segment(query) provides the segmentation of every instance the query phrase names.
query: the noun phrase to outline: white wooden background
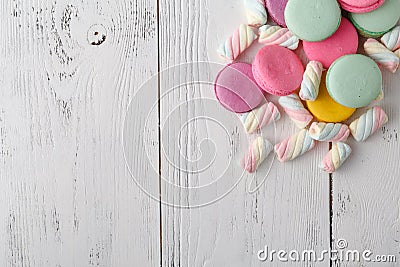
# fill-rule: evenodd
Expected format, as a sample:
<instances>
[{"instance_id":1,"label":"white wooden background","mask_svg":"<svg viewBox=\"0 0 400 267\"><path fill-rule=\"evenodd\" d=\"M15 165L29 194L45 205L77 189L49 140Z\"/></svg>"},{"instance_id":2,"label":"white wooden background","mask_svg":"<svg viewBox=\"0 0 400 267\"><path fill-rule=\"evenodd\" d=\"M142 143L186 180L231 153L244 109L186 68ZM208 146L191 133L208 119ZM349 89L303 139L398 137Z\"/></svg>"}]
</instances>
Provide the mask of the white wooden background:
<instances>
[{"instance_id":1,"label":"white wooden background","mask_svg":"<svg viewBox=\"0 0 400 267\"><path fill-rule=\"evenodd\" d=\"M314 249L318 251L330 248L340 238L346 239L351 249L370 249L376 254L395 254L400 261L400 207L399 176L400 145L398 139L400 108L399 74L384 73L386 98L382 104L390 117L390 122L364 145L351 142L354 152L348 163L331 177L318 169L319 162L328 150L328 144L320 144L316 150L291 163L283 164L269 160L259 172L264 175L272 164L267 180L255 194L247 191L251 179L261 182L260 177L244 176L233 189L240 169L237 165L238 158L244 151L246 137L235 117L215 103L211 87L197 84L172 88L173 84L199 80L205 74L213 74L215 65L188 65L156 75L160 71L187 62L220 62L215 51L218 46L239 24L246 21L241 0L205 0L201 1L161 0L2 0L0 4L0 74L0 153L1 157L0 200L0 266L266 266L257 259L256 253L266 245L271 249ZM377 266L373 264L326 262L319 263L271 263L267 266ZM296 131L295 127L285 118L276 125L277 140ZM212 184L203 190L175 188L171 184L193 187ZM241 60L250 62L256 47ZM145 109L145 105L156 105L151 115ZM272 138L275 132L270 130L264 134ZM209 163L205 172L195 172ZM398 266L397 262L378 265ZM184 207L208 204L192 209ZM222 173L221 181L214 180Z\"/></svg>"}]
</instances>

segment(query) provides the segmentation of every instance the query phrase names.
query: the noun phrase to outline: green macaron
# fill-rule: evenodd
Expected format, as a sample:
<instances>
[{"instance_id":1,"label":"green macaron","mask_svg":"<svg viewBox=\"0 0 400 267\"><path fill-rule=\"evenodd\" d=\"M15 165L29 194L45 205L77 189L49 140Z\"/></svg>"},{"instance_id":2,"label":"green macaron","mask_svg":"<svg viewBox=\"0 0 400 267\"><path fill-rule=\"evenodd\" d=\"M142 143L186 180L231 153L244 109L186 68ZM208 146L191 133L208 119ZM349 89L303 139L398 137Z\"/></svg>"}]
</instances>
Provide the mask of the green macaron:
<instances>
[{"instance_id":1,"label":"green macaron","mask_svg":"<svg viewBox=\"0 0 400 267\"><path fill-rule=\"evenodd\" d=\"M301 39L310 42L314 42L321 41L326 39L335 33L339 26L341 21L341 13L339 5L336 0L289 0L285 9L285 21L289 30L295 35Z\"/></svg>"},{"instance_id":2,"label":"green macaron","mask_svg":"<svg viewBox=\"0 0 400 267\"><path fill-rule=\"evenodd\" d=\"M353 54L341 57L334 62L329 68L326 79L327 88L330 95L335 101L344 106L352 108L360 108L368 105L379 96L382 86L382 74L377 64L370 58L360 54Z\"/></svg>"},{"instance_id":3,"label":"green macaron","mask_svg":"<svg viewBox=\"0 0 400 267\"><path fill-rule=\"evenodd\" d=\"M359 14L355 13L350 13L349 16L350 19L361 35L365 37L369 37L376 38L381 36L392 29L397 23L400 17L400 0L386 0L384 4L375 10L367 13L363 13Z\"/></svg>"}]
</instances>

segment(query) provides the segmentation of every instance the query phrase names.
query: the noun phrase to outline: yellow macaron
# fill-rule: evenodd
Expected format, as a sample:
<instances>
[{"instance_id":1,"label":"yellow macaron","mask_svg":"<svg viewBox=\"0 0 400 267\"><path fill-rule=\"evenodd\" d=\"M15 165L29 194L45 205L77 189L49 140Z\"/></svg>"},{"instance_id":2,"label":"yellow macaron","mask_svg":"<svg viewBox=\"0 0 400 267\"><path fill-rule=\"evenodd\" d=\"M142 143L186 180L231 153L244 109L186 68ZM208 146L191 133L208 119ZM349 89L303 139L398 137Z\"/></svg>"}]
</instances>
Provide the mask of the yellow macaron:
<instances>
[{"instance_id":1,"label":"yellow macaron","mask_svg":"<svg viewBox=\"0 0 400 267\"><path fill-rule=\"evenodd\" d=\"M314 115L317 120L324 122L330 122L334 123L338 122L342 122L346 120L351 117L356 110L355 108L346 107L338 103L332 99L328 92L326 85L326 72L324 72L321 78L321 83L318 96L315 101L306 101L307 106L310 112Z\"/></svg>"}]
</instances>

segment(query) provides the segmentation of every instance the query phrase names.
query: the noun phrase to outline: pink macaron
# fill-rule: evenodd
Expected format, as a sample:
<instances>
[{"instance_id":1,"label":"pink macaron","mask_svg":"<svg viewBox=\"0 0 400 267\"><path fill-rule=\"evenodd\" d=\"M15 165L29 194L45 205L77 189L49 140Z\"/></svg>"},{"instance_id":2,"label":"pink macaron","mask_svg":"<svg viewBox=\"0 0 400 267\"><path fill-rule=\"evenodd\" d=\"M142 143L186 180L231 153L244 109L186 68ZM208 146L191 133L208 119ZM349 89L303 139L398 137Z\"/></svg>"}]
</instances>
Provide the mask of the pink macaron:
<instances>
[{"instance_id":1,"label":"pink macaron","mask_svg":"<svg viewBox=\"0 0 400 267\"><path fill-rule=\"evenodd\" d=\"M275 45L265 46L257 53L253 63L253 74L255 79L262 89L271 94L279 96L283 96L291 94L298 89L301 83L304 70L304 68L301 61L297 55L289 49Z\"/></svg>"},{"instance_id":2,"label":"pink macaron","mask_svg":"<svg viewBox=\"0 0 400 267\"><path fill-rule=\"evenodd\" d=\"M286 25L284 15L285 8L287 4L288 0L265 0L265 5L268 11L268 13L272 20L282 27L286 27Z\"/></svg>"},{"instance_id":3,"label":"pink macaron","mask_svg":"<svg viewBox=\"0 0 400 267\"><path fill-rule=\"evenodd\" d=\"M228 65L220 71L216 79L214 86L215 93L218 100L224 107L230 111L237 113L242 113L247 112L257 107L261 103L264 98L263 93L253 77L252 68L250 64L237 62L239 63L233 63Z\"/></svg>"},{"instance_id":4,"label":"pink macaron","mask_svg":"<svg viewBox=\"0 0 400 267\"><path fill-rule=\"evenodd\" d=\"M334 61L342 56L349 54L356 54L358 47L358 36L357 32L355 28L346 18L342 18L341 23L338 29L332 36L325 40L318 42L309 42L303 41L303 48L308 58L313 61L320 61L323 65L327 70Z\"/></svg>"},{"instance_id":5,"label":"pink macaron","mask_svg":"<svg viewBox=\"0 0 400 267\"><path fill-rule=\"evenodd\" d=\"M339 0L338 2L344 10L354 13L365 13L370 12L376 9L382 5L385 1L386 0Z\"/></svg>"}]
</instances>

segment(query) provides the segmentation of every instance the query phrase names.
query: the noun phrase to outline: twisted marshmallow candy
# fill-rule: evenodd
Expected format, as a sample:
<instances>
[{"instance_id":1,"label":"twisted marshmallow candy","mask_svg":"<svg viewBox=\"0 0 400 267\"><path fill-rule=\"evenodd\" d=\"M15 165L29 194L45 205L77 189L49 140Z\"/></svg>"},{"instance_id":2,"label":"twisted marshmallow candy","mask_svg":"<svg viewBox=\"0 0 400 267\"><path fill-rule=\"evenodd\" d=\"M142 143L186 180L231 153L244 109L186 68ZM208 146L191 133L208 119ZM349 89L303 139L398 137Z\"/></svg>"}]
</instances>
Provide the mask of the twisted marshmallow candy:
<instances>
[{"instance_id":1,"label":"twisted marshmallow candy","mask_svg":"<svg viewBox=\"0 0 400 267\"><path fill-rule=\"evenodd\" d=\"M382 88L380 93L376 99L375 100L374 99L372 103L377 103L383 100L385 96L383 89L384 88Z\"/></svg>"},{"instance_id":2,"label":"twisted marshmallow candy","mask_svg":"<svg viewBox=\"0 0 400 267\"><path fill-rule=\"evenodd\" d=\"M350 155L352 151L351 147L344 143L341 142L333 144L332 148L325 157L322 162L322 164L321 168L325 171L331 173L332 173L339 169L342 164L347 160Z\"/></svg>"},{"instance_id":3,"label":"twisted marshmallow candy","mask_svg":"<svg viewBox=\"0 0 400 267\"><path fill-rule=\"evenodd\" d=\"M337 142L346 141L350 133L349 127L347 125L339 123L332 123L314 122L310 127L309 132L310 136L315 140L320 141L333 142Z\"/></svg>"},{"instance_id":4,"label":"twisted marshmallow candy","mask_svg":"<svg viewBox=\"0 0 400 267\"><path fill-rule=\"evenodd\" d=\"M243 158L241 162L241 166L247 171L252 174L261 164L267 157L270 154L273 149L273 145L267 140L262 138L263 137L257 137L253 142L250 147L247 155Z\"/></svg>"},{"instance_id":5,"label":"twisted marshmallow candy","mask_svg":"<svg viewBox=\"0 0 400 267\"><path fill-rule=\"evenodd\" d=\"M381 41L389 50L394 51L399 48L400 48L400 26L397 26L382 36Z\"/></svg>"},{"instance_id":6,"label":"twisted marshmallow candy","mask_svg":"<svg viewBox=\"0 0 400 267\"><path fill-rule=\"evenodd\" d=\"M277 45L285 47L292 50L298 49L297 48L299 44L299 39L290 32L289 29L278 26L265 25L259 28L259 43L261 43L267 45Z\"/></svg>"},{"instance_id":7,"label":"twisted marshmallow candy","mask_svg":"<svg viewBox=\"0 0 400 267\"><path fill-rule=\"evenodd\" d=\"M387 123L388 119L387 115L381 107L375 106L362 115L357 119L351 123L349 127L352 134L356 141L360 142L365 140L373 134L380 128Z\"/></svg>"},{"instance_id":8,"label":"twisted marshmallow candy","mask_svg":"<svg viewBox=\"0 0 400 267\"><path fill-rule=\"evenodd\" d=\"M400 49L399 49L395 51L394 54L398 56L400 59Z\"/></svg>"},{"instance_id":9,"label":"twisted marshmallow candy","mask_svg":"<svg viewBox=\"0 0 400 267\"><path fill-rule=\"evenodd\" d=\"M263 128L271 123L279 120L281 116L278 108L271 102L269 102L264 104L258 108L251 111L247 113L240 115L240 118L244 126L247 133L253 133L259 129Z\"/></svg>"},{"instance_id":10,"label":"twisted marshmallow candy","mask_svg":"<svg viewBox=\"0 0 400 267\"><path fill-rule=\"evenodd\" d=\"M313 119L313 117L307 109L305 109L301 101L297 95L295 94L290 94L292 95L284 96L280 97L278 101L288 115L295 124L301 129L305 128Z\"/></svg>"},{"instance_id":11,"label":"twisted marshmallow candy","mask_svg":"<svg viewBox=\"0 0 400 267\"><path fill-rule=\"evenodd\" d=\"M307 130L303 129L295 135L294 135L279 143L275 145L275 150L277 157L280 162L284 162L295 159L315 147L315 140L311 138Z\"/></svg>"},{"instance_id":12,"label":"twisted marshmallow candy","mask_svg":"<svg viewBox=\"0 0 400 267\"><path fill-rule=\"evenodd\" d=\"M247 25L241 24L234 34L225 41L218 50L219 55L229 61L234 60L253 43L257 36L251 27Z\"/></svg>"},{"instance_id":13,"label":"twisted marshmallow candy","mask_svg":"<svg viewBox=\"0 0 400 267\"><path fill-rule=\"evenodd\" d=\"M369 38L364 44L364 49L367 55L380 65L393 73L396 72L396 71L399 66L399 57L375 39Z\"/></svg>"},{"instance_id":14,"label":"twisted marshmallow candy","mask_svg":"<svg viewBox=\"0 0 400 267\"><path fill-rule=\"evenodd\" d=\"M248 20L249 25L256 26L258 27L267 23L268 15L264 4L264 0L244 0L246 12Z\"/></svg>"},{"instance_id":15,"label":"twisted marshmallow candy","mask_svg":"<svg viewBox=\"0 0 400 267\"><path fill-rule=\"evenodd\" d=\"M321 79L323 68L322 63L321 63L317 61L310 61L307 65L306 69L304 73L300 91L299 95L302 100L309 101L314 101L317 97L318 96Z\"/></svg>"}]
</instances>

